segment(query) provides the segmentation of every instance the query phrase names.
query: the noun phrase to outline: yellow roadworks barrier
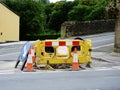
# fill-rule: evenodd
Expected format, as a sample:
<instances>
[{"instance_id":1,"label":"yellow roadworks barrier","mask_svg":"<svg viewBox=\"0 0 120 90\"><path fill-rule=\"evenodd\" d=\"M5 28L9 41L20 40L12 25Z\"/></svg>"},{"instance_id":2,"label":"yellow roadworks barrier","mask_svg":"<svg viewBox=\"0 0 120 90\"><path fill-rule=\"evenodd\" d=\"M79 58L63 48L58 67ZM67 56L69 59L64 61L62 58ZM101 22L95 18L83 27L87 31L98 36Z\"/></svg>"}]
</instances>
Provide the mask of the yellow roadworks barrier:
<instances>
[{"instance_id":1,"label":"yellow roadworks barrier","mask_svg":"<svg viewBox=\"0 0 120 90\"><path fill-rule=\"evenodd\" d=\"M77 49L78 59L78 63L81 64L81 63L83 64L87 64L87 65L91 63L91 40L42 40L44 41L37 40L35 44L35 61L37 65L43 64L47 64L48 61L50 65L55 64L72 64L74 54L74 50L75 48Z\"/></svg>"}]
</instances>

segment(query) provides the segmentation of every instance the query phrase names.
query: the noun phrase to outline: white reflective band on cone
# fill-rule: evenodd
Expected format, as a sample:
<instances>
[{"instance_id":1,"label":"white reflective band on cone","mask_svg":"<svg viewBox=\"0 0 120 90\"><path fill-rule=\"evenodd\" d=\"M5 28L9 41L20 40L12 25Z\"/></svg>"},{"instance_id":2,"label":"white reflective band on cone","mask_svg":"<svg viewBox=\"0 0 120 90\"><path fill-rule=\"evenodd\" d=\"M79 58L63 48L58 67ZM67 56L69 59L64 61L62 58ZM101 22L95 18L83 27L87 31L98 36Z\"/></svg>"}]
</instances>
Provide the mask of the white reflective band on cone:
<instances>
[{"instance_id":1,"label":"white reflective band on cone","mask_svg":"<svg viewBox=\"0 0 120 90\"><path fill-rule=\"evenodd\" d=\"M30 53L28 56L27 63L34 63L32 61L32 57Z\"/></svg>"},{"instance_id":2,"label":"white reflective band on cone","mask_svg":"<svg viewBox=\"0 0 120 90\"><path fill-rule=\"evenodd\" d=\"M34 53L35 53L34 49L31 49L31 55L34 56L35 56Z\"/></svg>"},{"instance_id":3,"label":"white reflective band on cone","mask_svg":"<svg viewBox=\"0 0 120 90\"><path fill-rule=\"evenodd\" d=\"M74 59L73 58L74 62L78 62L78 57L77 53L73 55L75 56L73 57Z\"/></svg>"}]
</instances>

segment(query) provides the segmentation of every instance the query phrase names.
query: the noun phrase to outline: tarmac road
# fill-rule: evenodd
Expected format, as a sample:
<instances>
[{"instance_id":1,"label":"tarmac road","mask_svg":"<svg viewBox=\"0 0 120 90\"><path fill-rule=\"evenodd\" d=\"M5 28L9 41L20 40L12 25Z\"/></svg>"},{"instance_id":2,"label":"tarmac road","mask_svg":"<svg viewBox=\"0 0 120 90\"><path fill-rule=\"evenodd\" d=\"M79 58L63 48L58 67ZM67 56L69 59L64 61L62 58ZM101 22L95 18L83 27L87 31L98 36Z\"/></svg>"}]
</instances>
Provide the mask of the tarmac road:
<instances>
[{"instance_id":1,"label":"tarmac road","mask_svg":"<svg viewBox=\"0 0 120 90\"><path fill-rule=\"evenodd\" d=\"M92 53L92 57L98 58L102 58L103 56L107 56L106 54L112 53L114 48L113 41L114 43L114 32L109 32L111 33L106 33L91 35L83 36L69 37L72 39L78 37L80 37L84 39L91 39L92 41L92 49L93 49ZM16 65L15 64L17 59L23 46L26 42L25 40L24 42L22 41L20 42L16 42L10 43L0 44L0 62L1 60L0 65L1 63L0 68L1 69L8 68L8 66L10 66L9 69L11 66L14 67L12 64ZM102 62L98 60L98 61L93 59L92 61L93 61L92 67L93 66L97 67L101 66L100 67L119 65L119 63L114 63ZM116 59L118 59L118 57L116 58L116 55L115 58L113 57L111 58ZM107 59L109 59L108 57Z\"/></svg>"},{"instance_id":2,"label":"tarmac road","mask_svg":"<svg viewBox=\"0 0 120 90\"><path fill-rule=\"evenodd\" d=\"M0 90L45 90L120 90L120 84L119 86L120 80L120 64L119 60L120 56L115 56L111 54L109 54L113 52L114 35L113 31L112 33L108 33L98 34L94 35L82 36L82 38L87 39L91 39L93 44L93 49L92 53L94 54L91 56L96 58L93 58L93 61L92 68L86 68L86 70L74 71L65 71L61 70L51 71L40 71L40 70L36 72L22 72L18 69L14 69L14 66L21 50L21 49L25 42L18 42L6 44L0 44ZM101 58L102 57L105 56L101 59L105 59L112 61L117 61L117 63L113 63L106 61L101 61L100 57ZM106 56L108 57L106 59L105 55ZM70 37L73 38L75 37Z\"/></svg>"},{"instance_id":3,"label":"tarmac road","mask_svg":"<svg viewBox=\"0 0 120 90\"><path fill-rule=\"evenodd\" d=\"M69 37L72 39L78 37L80 37L84 39L91 39L92 41L92 50L93 48L92 55L92 66L95 67L106 67L119 66L120 64L119 56L112 55L111 53L113 52L114 46L113 44L114 40L114 32L108 32L110 33L106 33L91 35L83 36ZM4 70L13 68L16 62L21 50L23 46L26 42L25 40L24 42L22 41L20 42L16 42L10 43L0 44L0 69ZM114 61L116 62L114 63L110 63L101 61L102 59L105 60L103 59L108 60L113 62Z\"/></svg>"},{"instance_id":4,"label":"tarmac road","mask_svg":"<svg viewBox=\"0 0 120 90\"><path fill-rule=\"evenodd\" d=\"M120 70L102 70L98 71L91 70L93 71L61 71L59 72L53 71L38 73L27 73L29 72L22 74L8 74L0 75L0 90L120 90Z\"/></svg>"},{"instance_id":5,"label":"tarmac road","mask_svg":"<svg viewBox=\"0 0 120 90\"><path fill-rule=\"evenodd\" d=\"M113 50L114 37L114 33L112 32L108 33L105 33L93 35L81 36L76 36L79 37L80 37L84 39L91 39L92 41L92 45L93 51L101 52L99 51L103 52L101 51L106 52L112 52ZM4 44L0 44L0 60L3 60L1 61L5 60L9 61L10 60L17 60L18 57L22 48L25 43L26 42L14 42L16 43L12 43L6 44L8 43ZM71 37L71 38L75 38L76 37Z\"/></svg>"}]
</instances>

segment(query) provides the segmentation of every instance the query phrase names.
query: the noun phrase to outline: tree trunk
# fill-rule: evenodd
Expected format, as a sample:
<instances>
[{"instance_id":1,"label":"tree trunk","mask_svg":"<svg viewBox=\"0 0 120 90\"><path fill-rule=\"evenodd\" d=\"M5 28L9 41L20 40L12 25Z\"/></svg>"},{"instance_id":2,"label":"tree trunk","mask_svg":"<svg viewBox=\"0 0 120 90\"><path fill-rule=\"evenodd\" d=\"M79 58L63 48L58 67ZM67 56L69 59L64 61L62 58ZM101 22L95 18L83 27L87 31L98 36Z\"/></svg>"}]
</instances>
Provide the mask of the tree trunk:
<instances>
[{"instance_id":1,"label":"tree trunk","mask_svg":"<svg viewBox=\"0 0 120 90\"><path fill-rule=\"evenodd\" d=\"M115 40L114 51L120 53L120 3L117 3L118 13L116 21L115 30Z\"/></svg>"}]
</instances>

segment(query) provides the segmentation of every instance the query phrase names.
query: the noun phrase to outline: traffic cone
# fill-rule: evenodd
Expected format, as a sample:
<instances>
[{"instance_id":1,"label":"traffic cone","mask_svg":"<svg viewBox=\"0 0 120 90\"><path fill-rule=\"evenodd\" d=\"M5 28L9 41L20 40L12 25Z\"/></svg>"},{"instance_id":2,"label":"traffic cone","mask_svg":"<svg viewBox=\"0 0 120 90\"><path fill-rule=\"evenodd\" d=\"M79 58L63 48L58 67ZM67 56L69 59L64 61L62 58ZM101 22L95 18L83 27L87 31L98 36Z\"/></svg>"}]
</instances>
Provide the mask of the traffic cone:
<instances>
[{"instance_id":1,"label":"traffic cone","mask_svg":"<svg viewBox=\"0 0 120 90\"><path fill-rule=\"evenodd\" d=\"M31 50L32 51L30 48L27 60L26 69L22 71L32 72L30 71L35 71L33 67L32 54Z\"/></svg>"},{"instance_id":2,"label":"traffic cone","mask_svg":"<svg viewBox=\"0 0 120 90\"><path fill-rule=\"evenodd\" d=\"M33 63L33 67L36 68L37 66L35 60L36 56L35 58L35 50L34 45L32 45L31 50L32 59Z\"/></svg>"},{"instance_id":3,"label":"traffic cone","mask_svg":"<svg viewBox=\"0 0 120 90\"><path fill-rule=\"evenodd\" d=\"M74 53L72 65L72 70L79 70L80 69L78 61L78 57L77 50L78 49L74 48Z\"/></svg>"},{"instance_id":4,"label":"traffic cone","mask_svg":"<svg viewBox=\"0 0 120 90\"><path fill-rule=\"evenodd\" d=\"M35 62L35 52L34 45L32 45L31 50L32 60L34 64Z\"/></svg>"}]
</instances>

